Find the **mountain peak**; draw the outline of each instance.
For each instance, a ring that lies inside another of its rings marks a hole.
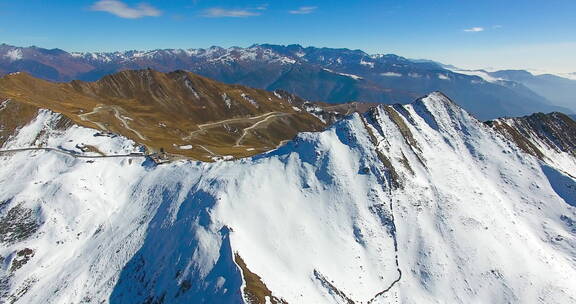
[[[455,107],[459,109],[462,109],[462,107],[453,101],[446,95],[443,93],[439,91],[435,91],[427,95],[416,100],[414,103],[419,104],[424,104],[428,107],[432,107],[445,106]]]

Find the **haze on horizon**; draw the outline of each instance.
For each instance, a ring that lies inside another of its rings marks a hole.
[[[138,0],[65,0],[56,2],[7,0],[0,3],[0,15],[4,21],[0,28],[1,42],[18,46],[36,46],[50,48],[59,48],[69,51],[96,51],[143,50],[173,48],[204,48],[214,45],[225,47],[235,46],[246,47],[255,43],[296,44],[307,46],[360,49],[370,53],[391,53],[410,58],[428,59],[469,69],[525,69],[539,72],[576,73],[576,2],[570,0],[540,1],[530,0],[526,1],[514,0],[506,1],[490,0],[478,2],[451,0],[370,1],[364,0],[337,3],[327,0],[305,1],[273,1],[180,0],[168,1],[152,0],[145,2]]]

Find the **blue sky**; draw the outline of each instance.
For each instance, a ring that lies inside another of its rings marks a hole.
[[[405,57],[431,59],[468,68],[524,68],[560,72],[576,72],[576,0],[485,0],[481,1],[461,0],[412,0],[400,1],[378,0],[352,0],[346,1],[324,0],[272,0],[252,1],[206,0],[0,0],[0,42],[21,46],[35,45],[50,48],[59,48],[69,51],[99,51],[168,48],[196,48],[213,46],[247,46],[257,43],[291,44],[296,43],[308,46],[342,47],[365,50],[369,53],[394,53]]]

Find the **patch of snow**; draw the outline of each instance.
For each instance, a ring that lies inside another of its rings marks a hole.
[[[197,56],[200,52],[200,50],[196,49],[188,49],[184,50],[184,53],[188,56]]]
[[[392,72],[383,72],[385,73],[380,73],[381,76],[388,77],[400,77],[404,76],[400,73]]]
[[[189,150],[193,148],[193,146],[191,145],[183,145],[178,147],[180,148],[178,149],[185,150]]]
[[[243,99],[247,101],[252,105],[257,108],[261,107],[260,106],[255,100],[248,95],[244,93],[242,93],[241,96]]]
[[[15,61],[23,59],[23,55],[22,50],[18,49],[9,49],[4,56],[6,58],[7,58],[12,61]]]
[[[359,76],[353,74],[349,74],[337,72],[334,71],[326,68],[323,68],[323,70],[324,70],[331,73],[337,74],[343,76],[349,77],[355,80],[362,80],[363,78]]]
[[[227,108],[230,109],[232,105],[232,101],[231,100],[227,95],[228,94],[224,93],[222,95],[222,99],[224,102]]]
[[[0,111],[4,110],[7,106],[10,101],[10,99],[7,99],[3,100],[0,104]]]
[[[370,68],[374,68],[375,63],[374,62],[366,61],[365,61],[363,57],[360,61],[360,64],[366,66],[368,66]]]
[[[200,99],[200,97],[197,91],[193,88],[192,83],[190,80],[191,79],[186,78],[184,82],[186,87],[191,91],[193,95],[196,99]]]
[[[283,64],[295,64],[296,62],[297,61],[293,59],[288,57],[283,56],[279,58],[278,57],[277,61]]]
[[[318,119],[323,123],[326,124],[326,121],[322,114],[324,114],[324,110],[318,106],[314,104],[310,103],[305,103],[303,106],[304,110]]]

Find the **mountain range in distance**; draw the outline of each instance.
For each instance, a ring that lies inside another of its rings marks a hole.
[[[212,47],[207,49],[174,49],[101,53],[70,53],[57,49],[48,50],[36,47],[21,48],[2,44],[0,48],[0,74],[23,71],[40,78],[53,81],[65,81],[76,80],[93,81],[122,70],[150,68],[163,72],[185,70],[229,84],[237,84],[270,91],[283,90],[309,100],[336,103],[355,101],[394,104],[410,102],[433,91],[440,91],[458,101],[460,105],[480,119],[485,120],[505,116],[520,116],[534,113],[559,111],[570,114],[576,110],[571,96],[576,96],[574,80],[548,75],[535,76],[527,72],[521,77],[509,71],[487,73],[461,70],[426,60],[411,60],[395,55],[371,55],[359,50],[305,47],[296,44],[287,46],[264,44],[256,45],[246,48],[233,47],[229,48]]]
[[[465,70],[457,69],[450,66],[446,66],[451,70],[462,73],[481,77],[487,81],[497,83],[505,81],[511,81],[516,83],[520,83],[541,96],[544,96],[553,104],[565,107],[573,111],[576,110],[576,102],[573,94],[576,92],[576,74],[562,74],[562,76],[551,74],[534,74],[528,71],[522,70],[503,70],[490,72],[483,70]]]
[[[507,80],[521,83],[533,91],[542,96],[544,96],[555,104],[568,108],[574,111],[576,108],[576,102],[573,93],[576,92],[576,80],[551,74],[534,75],[529,72],[520,70],[504,70],[490,73],[493,76]]]

